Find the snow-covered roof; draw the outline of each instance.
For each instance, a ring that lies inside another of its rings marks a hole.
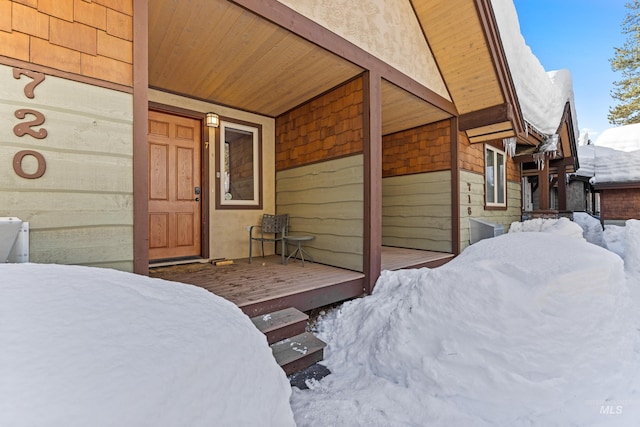
[[[594,185],[599,184],[626,183],[627,182],[640,182],[640,150],[626,152],[607,147],[603,147],[595,145],[578,146],[578,152],[580,168],[576,173],[576,175],[590,178],[590,182]]]
[[[640,150],[640,124],[632,124],[630,125],[615,127],[605,130],[598,138],[594,144],[601,147],[607,147],[622,151],[631,151]]]
[[[491,0],[505,53],[524,119],[537,130],[548,135],[556,133],[561,122],[566,103],[570,102],[575,140],[579,137],[578,131],[577,118],[574,105],[574,96],[570,71],[565,69],[556,71],[546,72],[537,58],[526,43],[521,33],[517,13],[512,0]]]

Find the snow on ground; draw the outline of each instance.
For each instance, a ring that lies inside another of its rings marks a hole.
[[[311,390],[294,390],[291,400],[297,424],[301,426],[584,426],[638,426],[640,421],[640,345],[637,291],[640,286],[640,273],[625,272],[622,259],[610,251],[585,241],[572,223],[562,220],[547,220],[548,224],[522,224],[518,231],[472,245],[454,260],[440,268],[383,272],[372,295],[346,303],[338,310],[330,312],[318,324],[319,335],[328,342],[325,363],[333,373],[319,382],[310,382]],[[627,222],[626,238],[640,245],[640,225]]]
[[[111,270],[74,266],[26,264],[0,264],[0,426],[32,426],[63,427],[110,426],[279,426],[295,425],[288,401],[291,389],[283,372],[276,364],[264,337],[235,305],[200,288]]]
[[[603,228],[600,220],[585,212],[573,212],[573,221],[583,229],[583,237],[590,243],[595,244],[604,248],[608,248],[604,240],[603,235]]]
[[[0,264],[0,426],[59,426],[290,425],[315,426],[638,426],[640,415],[640,221],[628,220],[625,227],[608,226],[603,232],[594,226],[592,217],[577,215],[575,224],[565,219],[512,224],[513,232],[472,245],[453,261],[439,268],[383,272],[372,295],[343,304],[316,323],[321,337],[328,342],[325,363],[333,373],[320,381],[309,381],[310,390],[292,390],[273,360],[265,339],[237,307],[199,288],[104,269],[32,264]],[[590,242],[599,236],[607,246],[618,254]],[[580,233],[576,224],[588,225]]]

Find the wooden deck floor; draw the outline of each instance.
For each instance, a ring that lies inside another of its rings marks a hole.
[[[289,307],[295,307],[302,311],[306,311],[362,295],[364,286],[364,277],[362,273],[305,261],[304,268],[300,262],[291,260],[287,265],[280,264],[280,256],[269,256],[264,258],[256,257],[250,265],[247,259],[234,260],[234,264],[217,266],[207,263],[197,263],[151,268],[149,275],[153,277],[196,285],[204,288],[234,303],[250,316],[254,316]],[[382,257],[382,268],[390,270],[426,266],[433,267],[443,264],[452,258],[451,254],[393,248],[383,248]]]

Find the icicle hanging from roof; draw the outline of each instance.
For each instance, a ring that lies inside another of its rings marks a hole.
[[[553,159],[557,158],[558,151],[558,147],[559,135],[555,134],[546,138],[546,140],[537,147],[537,151],[533,155],[533,160],[536,162],[538,170],[544,170],[545,157],[549,157]]]
[[[516,138],[514,137],[509,137],[511,138],[507,138],[503,139],[503,143],[504,149],[508,156],[512,158],[515,156],[516,150]]]

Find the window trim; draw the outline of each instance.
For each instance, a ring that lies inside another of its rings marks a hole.
[[[263,171],[262,140],[262,124],[247,122],[224,117],[220,117],[220,126],[216,129],[215,146],[215,176],[216,182],[215,189],[216,209],[231,209],[235,210],[256,209],[263,209],[263,179],[262,175]],[[254,189],[254,198],[251,200],[226,200],[224,196],[224,181],[222,178],[224,167],[224,160],[223,155],[225,142],[223,137],[227,127],[246,131],[250,131],[254,133],[253,149],[254,161],[253,171]]]
[[[502,150],[489,144],[485,144],[484,156],[485,168],[484,166],[485,196],[485,208],[494,209],[507,208],[507,159],[505,151]],[[494,200],[499,200],[499,187],[499,179],[502,178],[503,182],[503,189],[502,194],[504,202],[489,202],[487,197],[489,188],[488,184],[487,157],[489,152],[492,152],[494,163],[494,181],[493,192]],[[502,155],[503,162],[502,163],[502,173],[499,177],[499,169],[497,166],[498,154]]]

